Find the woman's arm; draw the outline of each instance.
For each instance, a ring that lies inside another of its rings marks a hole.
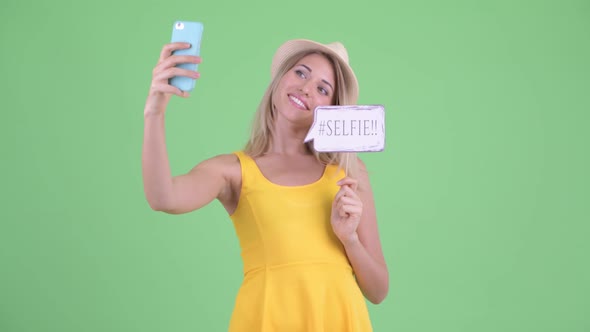
[[[153,210],[174,214],[180,214],[190,212],[200,208],[230,191],[229,171],[232,165],[236,163],[236,156],[222,155],[203,161],[186,174],[173,177],[171,174],[165,141],[164,124],[164,114],[145,115],[143,152],[142,153],[142,166],[144,190],[147,201]]]
[[[165,45],[162,49],[159,60],[153,71],[151,83],[144,110],[144,134],[142,154],[142,170],[145,195],[150,206],[154,210],[177,214],[189,212],[204,206],[216,198],[223,197],[228,197],[231,190],[228,170],[236,163],[236,158],[229,155],[212,158],[201,163],[191,170],[188,174],[172,177],[170,169],[165,139],[165,114],[167,106],[172,95],[188,98],[189,94],[169,84],[169,79],[175,76],[186,76],[196,79],[200,76],[198,72],[175,67],[180,63],[201,63],[201,57],[182,55],[172,55],[173,51],[189,47],[187,43],[171,43]]]
[[[375,206],[368,175],[365,165],[359,159],[360,169],[357,179],[347,178],[340,181],[341,189],[335,197],[332,216],[333,229],[342,242],[357,279],[359,285],[363,293],[368,300],[375,304],[382,302],[387,295],[389,288],[389,274],[382,250],[377,224]]]

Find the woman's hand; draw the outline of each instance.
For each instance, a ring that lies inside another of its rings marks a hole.
[[[345,246],[358,240],[357,230],[360,222],[363,210],[363,205],[361,200],[357,193],[358,185],[358,181],[349,177],[345,177],[337,183],[341,188],[337,193],[332,204],[331,223],[333,230],[335,234]]]
[[[199,72],[175,67],[177,64],[186,63],[193,63],[198,64],[202,62],[200,56],[180,55],[172,55],[172,51],[183,49],[191,47],[188,43],[169,43],[164,46],[161,52],[159,60],[152,73],[152,79],[148,96],[145,105],[144,114],[163,114],[165,110],[172,94],[182,97],[188,97],[189,93],[181,90],[169,84],[169,79],[175,76],[185,76],[196,79],[200,77]]]

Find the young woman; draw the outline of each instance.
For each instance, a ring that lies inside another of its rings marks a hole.
[[[218,198],[233,222],[239,239],[244,266],[244,279],[238,294],[229,327],[229,331],[372,331],[365,298],[376,304],[381,302],[388,293],[389,277],[379,238],[374,201],[366,167],[354,153],[319,153],[303,141],[313,121],[315,107],[325,105],[351,105],[358,101],[358,85],[356,77],[348,62],[348,53],[341,43],[323,44],[308,40],[291,40],[280,46],[273,58],[271,69],[271,81],[257,111],[250,138],[243,150],[216,156],[201,162],[186,174],[172,177],[165,145],[164,116],[168,102],[172,95],[187,97],[186,93],[168,84],[168,79],[177,75],[198,78],[199,73],[176,68],[176,64],[189,62],[200,63],[200,57],[170,55],[175,50],[189,46],[181,43],[165,44],[155,70],[144,112],[143,180],[146,197],[152,209],[174,214],[192,212]]]

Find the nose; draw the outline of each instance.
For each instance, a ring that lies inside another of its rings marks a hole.
[[[300,91],[306,95],[309,96],[310,86],[311,82],[309,81],[305,81],[300,88]]]

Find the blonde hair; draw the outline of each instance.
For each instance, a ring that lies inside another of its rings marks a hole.
[[[274,134],[274,119],[275,115],[272,103],[272,97],[282,77],[300,60],[307,55],[316,53],[324,56],[332,63],[336,78],[336,91],[334,105],[351,105],[356,103],[353,96],[349,96],[344,88],[345,82],[342,69],[339,63],[329,55],[322,52],[314,51],[299,52],[285,61],[278,70],[265,92],[259,105],[252,124],[251,135],[244,149],[244,152],[254,158],[262,155],[268,152],[270,148]],[[344,153],[318,152],[313,149],[313,141],[306,144],[309,151],[313,153],[317,160],[324,165],[333,164],[337,165],[344,170],[347,175],[354,177],[358,171],[358,162],[356,153],[348,152]]]

